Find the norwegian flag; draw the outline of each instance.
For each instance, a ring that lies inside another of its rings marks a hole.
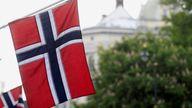
[[[18,20],[11,23],[9,25],[11,31],[15,49],[20,71],[20,73],[29,108],[48,108],[71,99],[92,94],[95,92],[90,75],[85,57],[84,47],[83,45],[81,32],[78,17],[77,0],[71,0],[55,8],[47,11],[34,16],[29,17]]]
[[[0,99],[1,97],[0,104],[0,108],[24,108],[24,103],[22,97],[22,87],[20,86],[18,87],[13,89],[7,92],[1,94]]]

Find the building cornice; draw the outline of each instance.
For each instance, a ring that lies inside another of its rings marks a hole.
[[[83,29],[82,34],[84,36],[94,34],[119,34],[130,35],[135,33],[136,29],[127,29],[123,28],[109,27],[111,28],[103,27],[90,27],[92,28]]]

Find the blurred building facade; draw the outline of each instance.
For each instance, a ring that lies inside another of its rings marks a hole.
[[[125,36],[132,36],[136,33],[137,25],[137,20],[130,16],[126,10],[124,8],[123,0],[116,0],[116,7],[114,11],[111,14],[107,15],[103,15],[103,17],[100,22],[96,25],[92,27],[84,29],[82,33],[83,33],[83,40],[85,45],[85,49],[89,66],[90,70],[93,71],[98,68],[98,56],[97,51],[98,53],[98,47],[101,46],[104,48],[108,48],[114,44],[115,42],[119,41]]]
[[[170,14],[170,8],[168,6],[162,5],[160,0],[148,0],[146,4],[141,7],[141,9],[138,20],[138,24],[137,31],[140,32],[149,32],[158,33],[161,27],[162,27],[166,24],[163,20],[163,18],[169,16]]]
[[[123,37],[133,37],[136,33],[141,32],[147,32],[152,31],[150,32],[158,33],[161,27],[165,25],[165,22],[161,19],[165,16],[169,15],[169,10],[167,7],[163,6],[160,4],[160,0],[148,0],[145,5],[142,6],[139,17],[138,19],[135,19],[129,15],[129,13],[125,10],[124,5],[124,1],[122,0],[116,0],[116,7],[114,11],[111,14],[107,15],[103,15],[103,17],[100,22],[96,25],[92,27],[87,28],[82,31],[83,35],[83,40],[84,42],[87,59],[87,61],[89,65],[90,71],[93,72],[97,69],[98,69],[98,47],[101,46],[104,48],[109,48],[109,47],[114,45],[115,42],[120,41],[121,41]]]
[[[54,107],[51,108],[72,108],[72,103],[71,105],[70,101],[66,101],[68,102],[65,102]]]

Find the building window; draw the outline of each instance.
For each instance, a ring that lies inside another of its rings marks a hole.
[[[165,8],[163,11],[163,17],[167,17],[168,16],[168,12]]]
[[[94,37],[92,35],[90,39],[93,40],[94,40]]]

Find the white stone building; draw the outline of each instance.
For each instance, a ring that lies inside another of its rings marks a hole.
[[[168,6],[161,5],[160,0],[148,0],[146,4],[141,7],[141,9],[138,20],[138,26],[137,31],[140,32],[149,32],[149,31],[151,32],[158,33],[161,27],[163,27],[166,23],[163,21],[163,17],[169,16],[170,14],[170,10]]]
[[[107,15],[103,15],[103,17],[101,21],[96,25],[92,27],[87,28],[83,30],[83,40],[85,45],[85,49],[90,70],[91,70],[92,73],[95,69],[98,69],[98,56],[97,51],[98,53],[98,47],[101,46],[105,48],[107,48],[113,45],[114,45],[115,42],[119,41],[124,37],[130,37],[139,32],[147,32],[152,31],[150,32],[158,33],[161,27],[165,25],[165,22],[161,19],[165,16],[169,15],[169,8],[160,4],[160,0],[148,0],[146,4],[142,6],[138,19],[135,19],[129,15],[127,11],[124,8],[123,0],[116,0],[116,8],[111,14]]]
[[[92,71],[98,68],[98,64],[97,66],[98,60],[98,54],[97,56],[98,47],[101,46],[105,48],[107,48],[114,44],[115,42],[119,41],[125,36],[132,36],[135,34],[137,27],[137,23],[136,19],[132,18],[124,8],[123,1],[124,0],[116,0],[116,8],[112,13],[108,15],[104,15],[101,21],[95,26],[88,28],[84,29],[82,33],[83,33],[83,40],[85,45],[85,49],[89,66],[91,71]]]

